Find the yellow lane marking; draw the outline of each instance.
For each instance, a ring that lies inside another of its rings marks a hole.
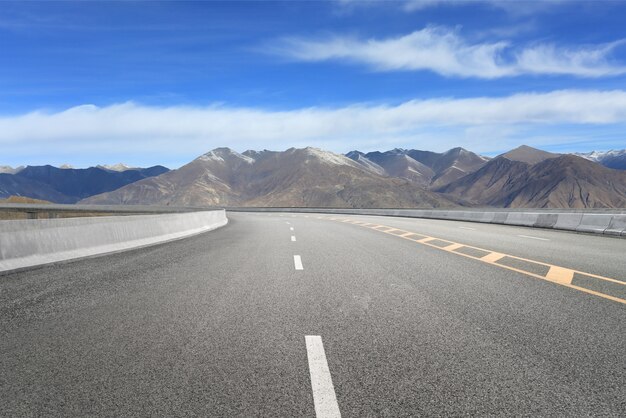
[[[571,284],[574,276],[574,271],[572,270],[556,266],[551,266],[546,276],[546,279],[552,281],[564,284]]]
[[[500,253],[495,252],[491,252],[491,253],[485,256],[480,258],[480,260],[489,263],[495,263],[502,258],[506,256],[505,255]]]
[[[464,245],[462,244],[455,243],[448,246],[441,248],[447,251],[453,251],[459,248],[464,247]]]
[[[436,249],[448,251],[457,255],[484,262],[494,266],[517,272],[522,274],[547,281],[620,303],[626,304],[626,300],[613,296],[571,284],[573,277],[576,273],[617,284],[626,286],[626,282],[602,276],[566,268],[538,261],[528,259],[459,243],[452,242],[447,240],[377,224],[364,223],[360,225],[397,237],[422,244]],[[549,268],[548,272],[545,276],[517,268],[498,263],[504,256],[533,264],[545,266]],[[486,256],[478,257],[456,251],[454,251],[460,248],[468,248],[488,253]],[[435,240],[451,243],[450,245],[443,247],[435,245],[429,242]],[[404,232],[401,234],[395,234],[388,231],[399,231]],[[412,238],[413,234],[424,238],[418,239]],[[381,230],[377,228],[387,228],[387,230]],[[336,218],[329,218],[332,220],[340,220]]]

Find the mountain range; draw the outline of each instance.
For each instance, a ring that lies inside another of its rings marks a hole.
[[[75,203],[90,196],[117,189],[140,180],[165,173],[170,170],[162,166],[156,166],[147,168],[129,169],[121,171],[116,171],[100,167],[92,167],[85,169],[59,168],[48,165],[43,166],[27,166],[15,171],[14,174],[0,173],[0,198],[5,198],[13,195],[24,196],[59,203]]]
[[[28,167],[0,174],[0,197],[19,195],[63,203],[104,204],[144,204],[188,206],[356,207],[420,207],[433,208],[463,206],[574,208],[626,207],[626,170],[618,169],[620,158],[626,157],[626,151],[596,152],[578,155],[551,153],[526,146],[522,146],[493,158],[484,157],[462,148],[454,148],[442,153],[409,149],[394,149],[389,151],[364,153],[355,150],[343,155],[310,147],[283,151],[248,151],[239,153],[228,148],[216,148],[174,171],[158,165],[144,170],[123,165],[94,167],[87,169],[62,169],[49,166]]]
[[[599,163],[604,166],[610,168],[622,170],[626,170],[626,149],[624,150],[612,150],[605,152],[599,152],[595,151],[587,153],[580,153],[574,154],[589,160]]]
[[[614,170],[580,157],[569,154],[552,154],[526,147],[521,147],[511,152],[506,153],[491,160],[475,172],[454,181],[436,191],[452,198],[463,199],[465,204],[485,206],[520,208],[528,207],[539,208],[621,208],[626,207],[626,171]]]
[[[384,152],[372,152],[365,154],[358,151],[351,151],[345,155],[357,162],[367,170],[380,175],[403,178],[425,187],[434,188],[447,184],[476,170],[486,163],[489,159],[461,148],[454,148],[444,153],[437,153],[428,151],[397,149]]]
[[[456,205],[453,201],[406,179],[386,176],[374,172],[345,156],[309,147],[304,149],[291,148],[283,152],[267,151],[247,151],[241,154],[227,148],[218,148],[207,153],[178,169],[153,178],[143,180],[114,191],[89,198],[81,202],[88,204],[148,204],[190,206],[207,206],[344,207],[451,207]]]

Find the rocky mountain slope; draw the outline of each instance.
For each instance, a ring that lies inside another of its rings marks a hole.
[[[530,164],[535,164],[544,161],[548,159],[556,158],[561,155],[548,152],[534,148],[524,145],[500,155],[505,158],[511,161],[515,161]]]
[[[428,151],[397,149],[384,152],[372,152],[365,154],[358,151],[353,151],[345,155],[372,172],[393,177],[403,178],[425,187],[434,188],[443,186],[457,179],[475,171],[484,165],[488,159],[461,148],[455,148],[443,153],[437,153]]]
[[[237,206],[350,207],[452,207],[455,203],[405,179],[387,177],[365,168],[359,163],[345,156],[309,147],[304,149],[290,149],[283,152],[265,151],[247,151],[241,154],[227,148],[219,148],[201,156],[181,168],[156,177],[140,181],[111,192],[86,199],[80,203],[101,204],[148,204],[202,206]]]
[[[593,162],[574,155],[546,156],[542,150],[524,149],[522,155],[506,153],[493,159],[479,170],[436,190],[458,199],[462,199],[477,205],[518,208],[526,207],[543,208],[626,208],[626,172],[609,169]]]

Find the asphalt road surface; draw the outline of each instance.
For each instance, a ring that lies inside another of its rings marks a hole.
[[[626,295],[626,240],[553,231],[459,222],[360,216],[345,216],[229,213],[230,224],[218,230],[166,244],[0,276],[0,416],[211,416],[324,417],[497,415],[502,416],[626,416]]]

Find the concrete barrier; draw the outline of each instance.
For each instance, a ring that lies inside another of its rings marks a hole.
[[[599,214],[583,214],[580,223],[575,230],[578,232],[586,232],[603,234],[610,224],[613,216],[607,216]]]
[[[212,230],[227,224],[227,219],[224,210],[168,214],[94,217],[55,219],[0,221],[0,272],[4,272],[44,264],[114,252],[165,242]]]
[[[626,215],[614,215],[611,220],[609,226],[605,229],[604,234],[617,236],[624,235],[626,236]]]
[[[581,219],[582,219],[583,213],[563,213],[557,215],[557,221],[553,227],[553,229],[576,231],[576,229],[580,223]]]
[[[547,228],[579,232],[592,233],[626,237],[626,209],[591,210],[587,211],[579,209],[534,209],[530,210],[518,209],[462,210],[416,209],[348,209],[316,208],[227,208],[227,210],[249,212],[289,212],[335,214],[342,214],[390,216],[463,221],[483,223],[502,224],[540,228]]]
[[[500,212],[495,214],[493,219],[491,222],[491,223],[498,224],[505,224],[508,214],[509,213],[504,212]]]
[[[543,228],[553,228],[556,224],[558,220],[558,214],[542,214],[540,213],[537,218],[537,220],[534,226],[534,227]]]
[[[523,226],[533,227],[537,223],[539,215],[538,213],[514,212],[508,213],[504,223],[508,225]]]

